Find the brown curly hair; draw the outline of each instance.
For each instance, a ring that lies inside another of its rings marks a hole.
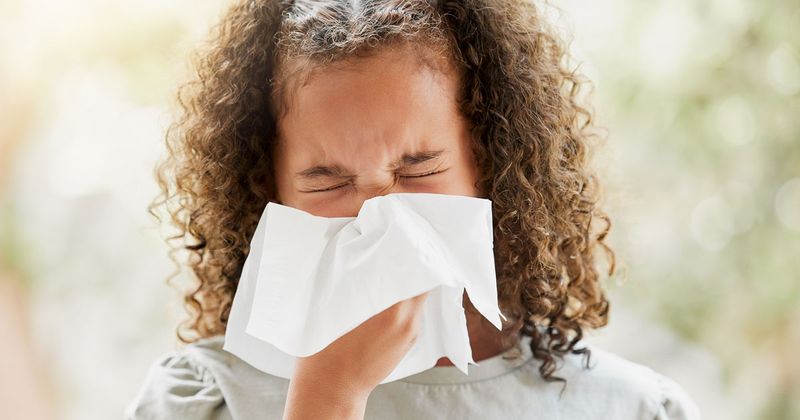
[[[158,219],[156,210],[163,206],[179,232],[167,239],[171,246],[170,256],[179,266],[168,282],[181,271],[175,253],[187,250],[194,283],[183,298],[190,317],[177,327],[177,338],[186,343],[224,332],[236,287],[254,230],[267,203],[275,200],[272,153],[282,104],[289,93],[286,81],[294,77],[283,63],[302,62],[301,73],[400,42],[412,42],[442,54],[459,67],[461,79],[460,108],[472,124],[472,144],[480,174],[478,187],[492,202],[499,306],[510,321],[504,328],[504,336],[530,335],[533,356],[542,362],[538,370],[546,381],[566,381],[554,375],[557,360],[569,352],[584,355],[588,366],[590,349],[577,347],[586,329],[602,327],[607,324],[609,305],[595,265],[595,246],[600,245],[611,259],[608,275],[614,274],[614,252],[604,241],[612,222],[599,207],[601,190],[588,158],[590,142],[600,139],[594,128],[592,112],[578,101],[581,87],[591,83],[568,66],[569,52],[532,2],[520,0],[410,1],[406,0],[316,1],[247,0],[232,5],[216,27],[208,45],[196,52],[196,76],[180,87],[177,98],[182,114],[166,131],[167,156],[155,170],[161,193],[147,208]],[[593,232],[593,219],[605,220],[604,230]]]

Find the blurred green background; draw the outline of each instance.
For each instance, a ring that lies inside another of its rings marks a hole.
[[[593,101],[597,119],[609,139],[594,157],[607,190],[605,203],[613,222],[609,240],[619,257],[620,274],[606,283],[612,299],[611,325],[590,335],[589,341],[671,376],[688,390],[708,419],[800,419],[800,221],[800,1],[692,1],[552,1],[548,14],[568,39],[579,68],[594,82]],[[151,169],[163,151],[162,132],[174,114],[174,88],[189,72],[187,56],[226,6],[210,1],[4,1],[0,6],[0,254],[0,339],[4,344],[0,349],[0,418],[116,419],[140,387],[149,364],[161,353],[177,347],[173,328],[181,317],[178,294],[163,282],[173,269],[160,231],[144,209],[157,192]]]

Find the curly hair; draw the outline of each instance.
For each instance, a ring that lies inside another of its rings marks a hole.
[[[609,306],[595,262],[595,247],[600,246],[610,258],[609,275],[615,273],[614,252],[604,241],[612,223],[600,206],[601,188],[589,164],[590,142],[598,140],[592,111],[579,101],[581,88],[591,82],[569,67],[569,52],[531,0],[471,0],[453,1],[363,0],[356,2],[313,0],[246,0],[229,7],[207,44],[194,54],[196,74],[178,89],[177,100],[181,114],[166,131],[167,157],[156,166],[156,179],[162,191],[147,208],[159,220],[155,210],[163,206],[179,232],[169,238],[171,259],[179,266],[168,282],[181,271],[176,252],[189,251],[186,263],[193,273],[192,286],[185,291],[184,304],[190,316],[177,327],[176,336],[185,343],[224,332],[237,285],[255,228],[267,203],[275,198],[272,154],[281,107],[290,91],[287,81],[300,74],[401,42],[415,43],[444,56],[458,67],[461,80],[459,107],[470,122],[480,188],[492,202],[498,298],[500,308],[509,319],[503,329],[504,338],[529,335],[533,356],[540,361],[539,372],[546,381],[567,381],[553,374],[565,353],[584,354],[588,366],[591,349],[577,346],[586,330],[607,325]],[[595,233],[592,220],[603,219],[605,227]]]

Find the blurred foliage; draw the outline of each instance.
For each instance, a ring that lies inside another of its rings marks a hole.
[[[628,264],[628,281],[619,290],[625,301],[665,323],[687,338],[712,350],[725,365],[731,390],[736,382],[752,380],[751,371],[765,371],[767,381],[758,392],[766,399],[759,418],[780,419],[796,418],[800,408],[800,363],[794,353],[800,345],[800,156],[800,3],[782,1],[748,2],[741,1],[663,2],[649,3],[613,2],[618,8],[603,15],[620,12],[615,25],[629,43],[620,46],[607,39],[587,40],[584,55],[593,65],[597,82],[598,112],[610,128],[609,142],[617,162],[609,171],[610,205],[614,207],[616,233],[612,240]],[[614,190],[625,190],[630,196],[616,198]],[[586,28],[586,37],[599,36]]]
[[[25,280],[30,276],[21,275],[24,271],[23,257],[25,254],[22,250],[23,238],[18,231],[12,211],[11,204],[0,201],[0,266],[6,272],[15,274],[13,278]]]

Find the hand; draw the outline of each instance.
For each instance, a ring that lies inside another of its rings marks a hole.
[[[368,396],[377,385],[392,372],[416,341],[420,328],[424,304],[429,291],[395,304],[370,318],[314,355],[297,359],[293,376],[290,383],[283,419],[362,419]]]

